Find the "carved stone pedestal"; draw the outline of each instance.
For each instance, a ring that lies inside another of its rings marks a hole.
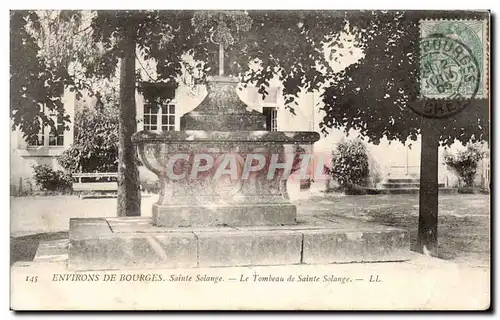
[[[71,219],[70,231],[69,268],[76,270],[234,266],[330,263],[351,262],[399,261],[409,259],[409,238],[407,232],[394,228],[366,226],[350,223],[341,223],[310,217],[298,222],[296,208],[289,200],[285,185],[290,173],[304,168],[306,159],[295,152],[285,153],[285,146],[311,145],[320,138],[316,132],[277,132],[265,131],[265,120],[262,114],[251,110],[239,100],[234,90],[236,80],[217,76],[209,82],[207,97],[197,108],[181,118],[181,132],[169,131],[158,133],[144,131],[136,133],[133,138],[141,160],[146,167],[157,175],[161,184],[161,193],[158,200],[153,206],[153,218]]]

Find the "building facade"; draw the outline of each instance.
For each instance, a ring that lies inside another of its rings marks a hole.
[[[11,184],[18,188],[22,185],[25,188],[35,188],[33,180],[33,165],[48,165],[55,169],[62,169],[57,162],[57,157],[73,143],[74,135],[74,120],[76,97],[75,93],[65,89],[62,96],[62,101],[64,105],[66,114],[69,115],[70,121],[69,130],[64,130],[62,120],[62,116],[55,113],[49,114],[57,125],[59,132],[53,132],[47,127],[43,128],[39,134],[36,142],[29,143],[25,140],[22,133],[18,130],[12,130],[10,138],[10,164]]]
[[[137,110],[137,129],[155,131],[180,130],[180,117],[200,104],[206,94],[206,87],[181,85],[176,88],[168,84],[155,81],[139,82],[135,97]],[[250,107],[266,115],[267,129],[274,131],[320,131],[319,124],[323,117],[320,93],[301,93],[294,109],[295,114],[286,109],[280,81],[272,80],[267,95],[264,100],[255,87],[250,86],[237,90],[238,96]],[[77,102],[74,92],[64,90],[63,101],[66,112],[70,117],[69,129],[60,135],[55,135],[49,130],[43,129],[36,143],[27,144],[18,130],[11,133],[11,184],[17,185],[29,182],[33,175],[32,165],[46,164],[55,169],[61,169],[57,162],[57,157],[73,143],[74,115]],[[377,164],[381,180],[391,176],[407,176],[418,177],[420,168],[420,141],[411,141],[411,148],[398,142],[392,142],[382,139],[379,145],[367,144],[371,159]],[[331,154],[333,148],[343,139],[351,139],[360,135],[352,130],[347,137],[342,130],[332,129],[328,135],[322,135],[320,140],[316,142],[310,151],[319,156],[326,156]],[[449,171],[442,161],[444,148],[440,148],[439,181],[449,187],[458,186],[458,179],[455,173]],[[477,183],[483,185],[489,185],[489,158],[479,165]],[[460,144],[455,144],[451,150],[460,148]],[[58,122],[57,115],[53,114],[54,120]]]

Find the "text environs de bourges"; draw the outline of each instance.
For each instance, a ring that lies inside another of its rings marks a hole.
[[[103,274],[99,273],[68,273],[64,274],[53,274],[52,282],[96,282],[100,281],[105,282],[187,282],[210,283],[233,282],[275,283],[284,282],[301,282],[305,283],[330,282],[344,284],[356,281],[365,280],[372,282],[380,282],[378,275],[370,275],[367,277],[351,277],[332,274],[311,275],[307,274],[290,274],[278,275],[253,273],[247,274],[241,274],[237,276],[226,276],[203,274],[194,274],[196,275],[172,273],[168,274],[154,273],[107,273]]]

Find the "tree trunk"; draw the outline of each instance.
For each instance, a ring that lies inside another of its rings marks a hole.
[[[135,82],[135,51],[136,47],[133,35],[134,30],[130,28],[129,33],[124,35],[123,47],[124,53],[121,59],[120,74],[119,136],[118,165],[118,188],[117,211],[117,216],[140,216],[140,201],[141,203],[140,191],[139,174],[136,161],[136,150],[131,140],[132,135],[137,131],[136,115],[135,92],[136,87]],[[132,23],[128,22],[127,24],[133,27]]]
[[[420,176],[419,213],[418,233],[417,244],[417,251],[426,254],[437,257],[438,251],[438,240],[437,236],[438,226],[438,162],[439,132],[433,126],[432,120],[428,120],[423,123],[421,131],[421,153]]]

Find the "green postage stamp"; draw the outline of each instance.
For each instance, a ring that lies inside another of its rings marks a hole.
[[[420,46],[420,94],[422,98],[433,99],[461,99],[488,98],[488,22],[485,20],[420,20],[421,41]]]

